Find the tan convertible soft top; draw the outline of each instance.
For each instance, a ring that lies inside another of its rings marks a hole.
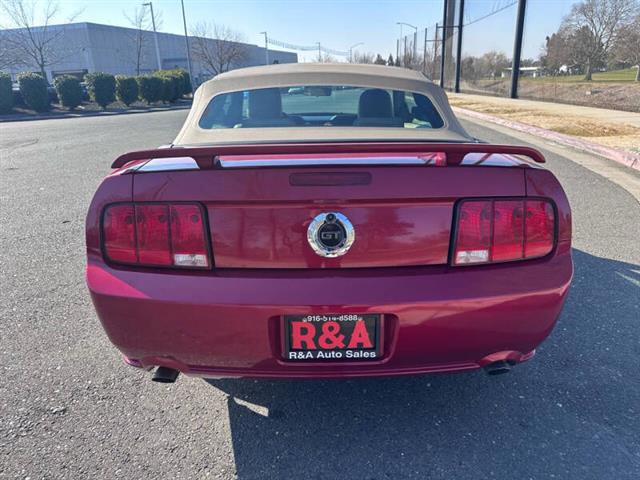
[[[239,69],[219,75],[201,85],[195,93],[192,108],[180,132],[174,141],[175,145],[202,145],[236,143],[310,142],[345,141],[425,141],[468,142],[473,140],[465,131],[453,114],[444,91],[418,72],[402,68],[376,65],[293,63]],[[431,99],[444,121],[444,127],[437,129],[411,129],[380,127],[310,127],[207,129],[199,128],[198,122],[210,100],[218,94],[259,88],[305,86],[339,85],[378,88],[420,93]]]

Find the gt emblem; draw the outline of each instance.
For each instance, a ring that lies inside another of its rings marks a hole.
[[[355,232],[352,224],[343,214],[335,212],[323,213],[316,216],[309,225],[307,233],[307,239],[310,245],[318,256],[332,258],[343,255],[349,250],[355,239]]]

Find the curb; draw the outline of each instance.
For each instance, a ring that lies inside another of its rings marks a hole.
[[[132,114],[153,113],[158,112],[180,110],[191,109],[191,102],[187,105],[176,105],[168,107],[153,107],[145,109],[138,109],[108,111],[74,112],[65,112],[36,115],[24,114],[12,114],[0,116],[0,123],[5,123],[44,120],[76,118],[103,116],[114,116]]]
[[[640,171],[640,154],[635,154],[630,152],[601,145],[574,137],[518,122],[504,119],[495,116],[458,107],[452,107],[455,113],[490,122],[515,130],[529,134],[564,145],[569,146],[584,151],[588,153],[598,155],[614,161],[632,169]]]

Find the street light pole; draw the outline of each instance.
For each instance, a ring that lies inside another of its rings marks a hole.
[[[424,40],[423,61],[423,73],[426,74],[426,70],[427,52],[427,46],[428,38],[427,40],[428,34],[428,28],[425,28],[424,33]]]
[[[186,19],[184,5],[184,0],[181,0],[182,13],[183,19],[184,30],[186,49],[187,60],[190,80],[193,89],[194,82],[193,78],[191,61],[190,52],[189,41],[188,37]]]
[[[352,53],[354,48],[365,44],[363,42],[359,42],[349,47],[349,62],[351,63],[353,62],[353,58]]]
[[[158,37],[156,27],[154,11],[152,2],[142,3],[142,6],[149,6],[151,14],[153,31],[154,33],[155,48],[156,52],[157,64],[158,70],[162,70],[162,65],[159,47]]]
[[[268,39],[267,32],[265,31],[259,33],[263,35],[264,35],[265,45],[265,65],[269,65],[270,61],[269,60]]]
[[[413,53],[414,59],[417,57],[417,34],[418,28],[415,26],[411,24],[404,22],[396,22],[396,24],[400,25],[401,29],[401,38],[402,36],[402,25],[407,26],[413,29],[414,29]],[[407,40],[405,36],[404,38],[404,45],[403,62],[403,66],[407,66],[404,64],[406,60],[406,46]]]

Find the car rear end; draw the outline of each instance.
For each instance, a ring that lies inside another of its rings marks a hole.
[[[87,217],[87,281],[96,310],[109,337],[131,365],[144,368],[161,367],[204,377],[343,377],[463,371],[485,367],[496,374],[530,358],[554,327],[563,305],[572,275],[570,211],[566,196],[554,176],[531,159],[543,161],[539,152],[524,148],[466,143],[342,143],[268,144],[168,149],[135,153],[122,157],[97,191]],[[312,224],[318,217],[323,222],[339,219],[341,230],[347,220],[354,238],[346,251],[331,256],[330,241],[315,249]]]

